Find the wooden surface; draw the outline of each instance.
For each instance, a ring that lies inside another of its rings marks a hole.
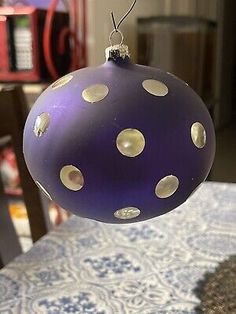
[[[49,231],[50,227],[50,222],[48,212],[48,202],[39,190],[33,181],[29,173],[24,160],[23,151],[23,132],[24,126],[28,113],[28,109],[24,95],[24,94],[20,86],[6,86],[0,93],[0,137],[10,135],[12,143],[16,156],[17,164],[21,181],[21,185],[23,190],[23,196],[25,203],[29,220],[31,233],[33,242],[37,241],[41,237]]]
[[[4,266],[5,265],[22,252],[19,241],[10,216],[9,214],[7,200],[4,194],[2,181],[0,176],[0,268]]]

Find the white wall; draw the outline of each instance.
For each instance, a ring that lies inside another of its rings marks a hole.
[[[132,12],[121,27],[121,29],[125,37],[125,41],[129,46],[133,60],[136,61],[136,41],[137,37],[135,25],[137,17],[175,14],[180,15],[196,15],[209,18],[215,20],[216,16],[217,0],[137,0],[136,6]],[[110,12],[113,11],[118,22],[120,18],[128,9],[132,2],[131,0],[87,0],[87,9],[88,15],[87,22],[88,28],[87,36],[88,58],[88,65],[97,65],[104,62],[104,49],[109,46],[109,35],[113,28],[110,16]]]

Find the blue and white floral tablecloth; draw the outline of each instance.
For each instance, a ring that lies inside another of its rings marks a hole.
[[[236,184],[205,183],[186,203],[177,209],[161,217],[144,222],[127,225],[108,225],[85,219],[73,217],[41,240],[27,253],[19,257],[0,272],[0,314],[18,313],[31,314],[35,313],[62,314],[66,313],[99,314],[111,314],[115,313],[128,314],[148,314],[195,313],[194,308],[199,302],[193,291],[199,279],[203,278],[205,271],[214,270],[219,262],[236,253]]]

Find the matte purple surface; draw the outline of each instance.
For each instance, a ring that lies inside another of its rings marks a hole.
[[[127,60],[118,62],[108,61],[104,65],[94,68],[87,68],[73,72],[73,79],[63,87],[54,90],[50,87],[38,98],[30,113],[25,127],[24,138],[24,152],[26,161],[31,174],[34,179],[40,182],[58,204],[77,215],[111,223],[122,223],[133,222],[148,219],[165,213],[182,204],[201,182],[205,180],[213,162],[215,150],[215,137],[213,124],[207,109],[197,94],[181,80],[158,69],[132,64]],[[135,128],[142,132],[146,141],[145,149],[139,156],[132,158],[123,156],[116,147],[116,140],[118,133],[127,128]],[[61,183],[59,175],[61,168],[66,165],[74,165],[82,171],[85,181],[85,185],[81,190],[76,192],[69,190]],[[164,199],[157,198],[155,194],[155,187],[158,181],[168,175],[174,175],[178,177],[180,184],[178,190],[171,197]],[[87,103],[81,96],[83,90],[93,84],[106,84],[109,88],[109,94],[105,99],[94,104]],[[165,97],[156,97],[146,92],[142,86],[142,82],[146,79],[156,79],[166,84],[170,91]],[[190,128],[194,122],[201,122],[206,130],[207,138],[206,147],[199,149],[192,143]],[[43,112],[49,113],[51,121],[47,131],[42,137],[36,137],[33,131],[35,120]],[[114,212],[118,209],[131,206],[140,208],[141,214],[137,218],[125,221],[114,218]]]

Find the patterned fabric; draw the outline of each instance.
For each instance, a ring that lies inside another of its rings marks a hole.
[[[198,280],[203,279],[205,271],[214,270],[217,265],[231,255],[236,254],[236,184],[208,183],[204,184],[186,203],[177,209],[161,217],[140,223],[125,225],[109,225],[81,218],[73,217],[39,241],[35,245],[29,252],[19,257],[0,272],[0,314],[16,313],[33,314],[43,313],[54,314],[70,313],[95,314],[112,314],[116,313],[127,314],[185,314],[195,313],[194,308],[200,303],[194,293]]]

